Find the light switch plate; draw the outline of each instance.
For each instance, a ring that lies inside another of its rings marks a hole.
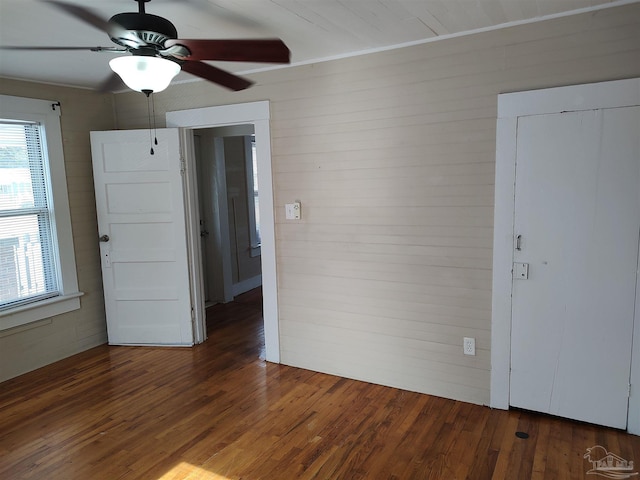
[[[285,205],[285,218],[288,220],[300,220],[301,216],[301,205],[299,201],[294,203]]]

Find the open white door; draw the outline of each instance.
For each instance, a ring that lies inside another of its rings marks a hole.
[[[179,133],[178,129],[159,129],[157,133],[158,145],[154,145],[154,155],[150,155],[150,139],[148,130],[91,132],[91,141],[101,257],[109,344],[116,345],[193,345],[193,335],[191,302]]]

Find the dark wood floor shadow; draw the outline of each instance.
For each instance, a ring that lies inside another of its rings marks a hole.
[[[0,384],[0,479],[65,480],[287,479],[515,479],[568,479],[605,478],[586,474],[593,466],[584,456],[587,448],[599,445],[640,467],[640,438],[610,429],[519,411],[503,411],[265,362],[260,294],[254,291],[227,305],[217,305],[208,309],[209,340],[193,348],[98,347]],[[517,431],[527,432],[528,439],[517,438]]]

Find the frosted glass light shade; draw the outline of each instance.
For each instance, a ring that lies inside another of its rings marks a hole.
[[[167,88],[172,80],[180,71],[180,65],[175,62],[163,58],[148,56],[137,56],[121,56],[110,60],[109,64],[111,69],[118,74],[127,86],[133,90],[142,92],[146,90],[156,93],[161,91]]]

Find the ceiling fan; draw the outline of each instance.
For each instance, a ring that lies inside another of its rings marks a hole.
[[[174,76],[181,70],[235,91],[246,89],[254,83],[249,80],[202,62],[205,60],[277,63],[290,63],[290,51],[280,39],[179,39],[175,26],[165,18],[145,12],[145,4],[151,0],[135,0],[138,4],[138,12],[119,13],[106,20],[87,8],[66,2],[49,0],[44,2],[108,34],[110,38],[118,47],[107,47],[5,46],[0,48],[10,50],[81,50],[119,52],[130,53],[132,56],[120,56],[111,60],[110,65],[114,72],[99,90],[106,91],[117,87],[120,83],[120,77],[130,88],[146,93],[157,92],[167,87]],[[131,84],[126,77],[125,69],[129,69],[133,75],[144,73],[146,79],[159,79],[159,73],[154,73],[154,68],[168,69],[167,77],[157,87],[144,89],[144,84],[135,83]]]

